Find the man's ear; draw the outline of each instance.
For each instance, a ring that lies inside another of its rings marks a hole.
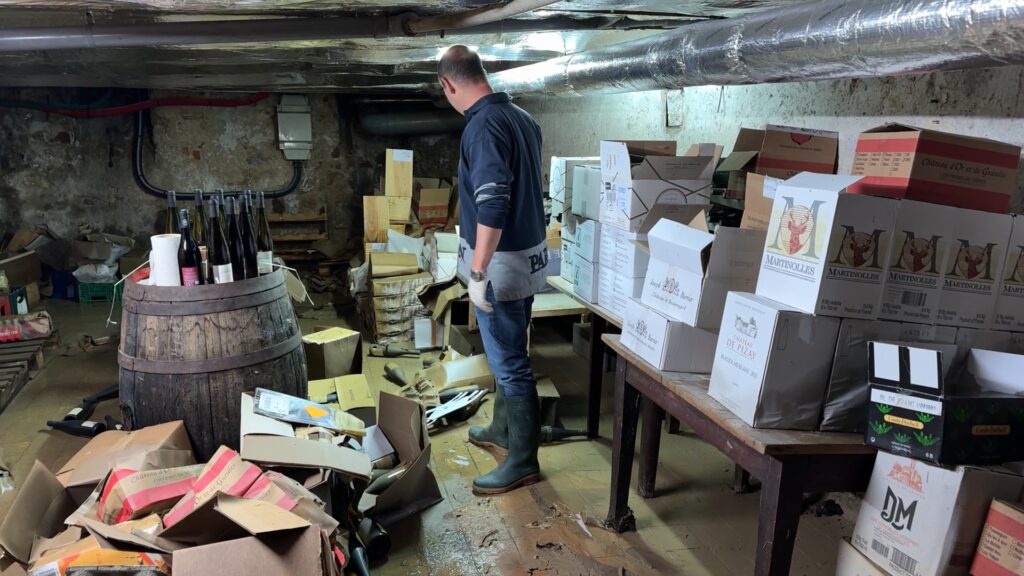
[[[448,92],[454,94],[456,91],[455,85],[446,77],[441,77],[441,83],[444,89]]]

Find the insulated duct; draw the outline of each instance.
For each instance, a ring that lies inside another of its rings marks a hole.
[[[406,22],[406,31],[411,34],[419,34],[438,31],[463,29],[504,20],[559,2],[561,0],[505,0],[496,4],[483,6],[469,11],[416,18]]]
[[[686,86],[747,84],[899,75],[957,69],[991,67],[1024,63],[1024,0],[823,0],[768,10],[734,18],[699,22],[646,38],[491,74],[492,86],[514,94],[578,95],[681,88]]]
[[[425,110],[419,111],[382,112],[362,114],[359,118],[359,124],[361,129],[368,134],[380,136],[403,136],[441,134],[460,131],[465,127],[466,121],[462,116],[453,111],[439,110]]]

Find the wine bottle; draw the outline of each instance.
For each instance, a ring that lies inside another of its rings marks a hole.
[[[253,230],[256,230],[256,226],[254,204],[254,193],[250,190],[246,190],[244,194],[245,202],[245,207],[248,213],[252,226]]]
[[[273,240],[271,234],[268,220],[266,215],[265,198],[263,191],[257,194],[256,205],[257,255],[258,267],[258,271],[260,275],[270,274],[273,270]]]
[[[198,246],[192,235],[189,219],[189,213],[187,209],[181,209],[179,213],[179,225],[181,240],[179,245],[178,260],[181,277],[181,285],[186,287],[201,285],[200,272],[201,259]]]
[[[202,191],[197,189],[194,192],[195,213],[193,221],[193,235],[197,244],[202,247],[207,245],[207,235],[206,231],[207,219],[204,204],[202,198]]]
[[[219,222],[218,214],[219,210],[216,199],[211,199],[208,208],[208,225],[209,233],[208,258],[212,283],[221,284],[234,281],[230,253],[224,231]]]
[[[226,228],[227,224],[227,200],[224,189],[217,189],[218,196],[219,200],[219,216],[222,227]]]
[[[165,233],[170,234],[174,234],[179,232],[178,227],[178,215],[176,205],[176,196],[175,191],[171,190],[166,193],[166,199],[167,203],[165,219]]]
[[[237,199],[232,197],[227,200],[227,205],[225,209],[228,223],[225,232],[226,232],[233,274],[235,280],[241,280],[246,279],[246,269],[244,261],[244,242],[242,237]]]
[[[245,278],[253,278],[258,277],[256,233],[253,224],[253,219],[251,213],[251,203],[247,192],[236,205],[236,209],[239,210],[238,219],[241,233],[244,261]]]

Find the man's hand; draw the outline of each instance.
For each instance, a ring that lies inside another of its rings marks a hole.
[[[487,301],[486,293],[489,282],[484,272],[473,270],[470,275],[470,280],[468,288],[468,292],[470,300],[477,308],[487,313],[491,313],[493,309],[492,305]]]

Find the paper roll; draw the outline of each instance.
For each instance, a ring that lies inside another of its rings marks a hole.
[[[151,246],[150,263],[151,267],[150,276],[156,286],[181,286],[180,270],[178,264],[178,252],[181,234],[159,234],[151,237]]]

